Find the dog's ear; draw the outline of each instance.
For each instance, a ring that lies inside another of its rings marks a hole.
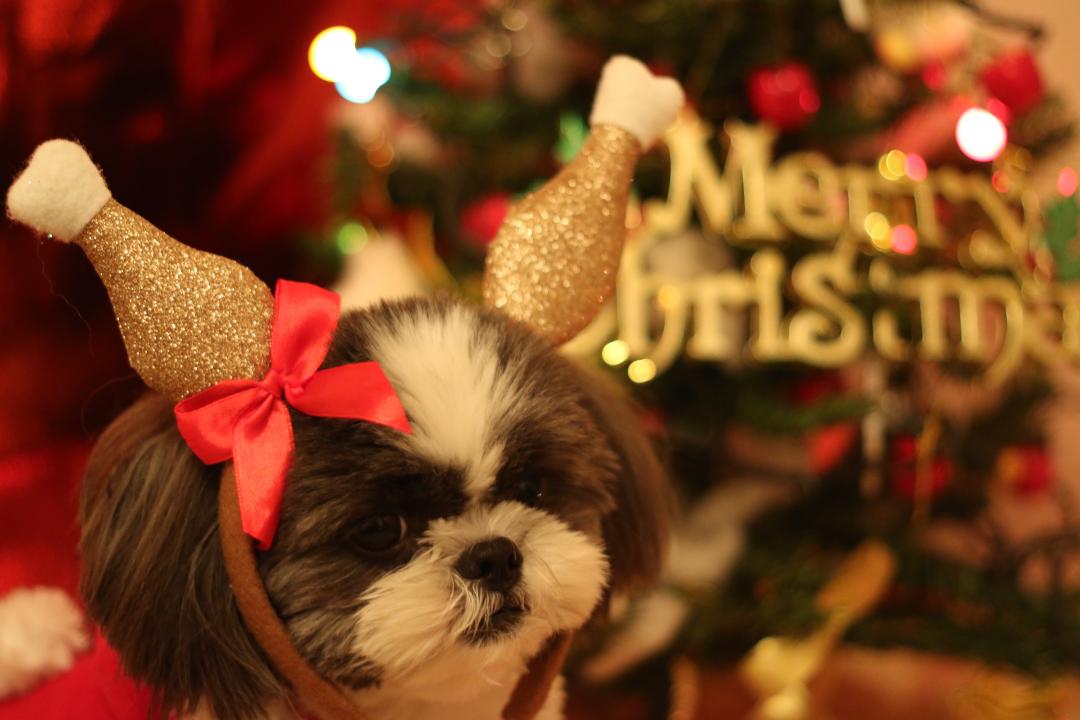
[[[611,590],[617,592],[633,591],[653,584],[659,575],[666,556],[672,505],[672,499],[666,476],[652,443],[644,433],[639,409],[622,387],[609,377],[594,370],[582,369],[582,388],[589,408],[619,461],[619,469],[613,490],[616,507],[603,521],[604,539],[611,564]]]
[[[80,500],[82,573],[81,588],[89,612],[119,655],[128,675],[152,688],[162,714],[191,712],[204,701],[220,720],[254,719],[265,704],[283,695],[280,685],[243,626],[228,583],[217,527],[217,490],[221,468],[204,466],[185,445],[175,426],[171,404],[159,396],[150,394],[121,415],[102,435],[90,458]]]

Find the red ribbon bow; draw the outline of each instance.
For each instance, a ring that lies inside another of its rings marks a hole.
[[[225,380],[176,404],[175,413],[179,431],[195,454],[207,465],[234,460],[239,505],[244,532],[258,541],[260,549],[269,550],[278,524],[286,474],[292,461],[294,441],[288,405],[307,415],[368,421],[412,433],[400,400],[376,361],[359,362],[318,371],[328,351],[339,318],[340,298],[336,293],[312,285],[281,280],[277,283],[271,343],[271,366],[263,380]]]

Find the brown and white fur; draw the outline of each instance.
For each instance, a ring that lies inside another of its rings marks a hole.
[[[412,299],[343,314],[324,367],[377,359],[398,393],[414,430],[411,436],[368,423],[293,414],[296,450],[275,542],[257,561],[270,598],[300,651],[321,674],[349,693],[373,720],[481,720],[498,718],[527,662],[555,632],[578,629],[593,617],[607,594],[651,581],[664,553],[667,502],[660,468],[626,400],[608,382],[576,366],[547,341],[500,315],[448,299]],[[163,710],[192,712],[200,705],[222,720],[263,717],[287,705],[287,690],[245,630],[229,589],[218,535],[216,501],[222,466],[202,466],[179,437],[168,402],[152,394],[127,411],[103,435],[91,460],[82,498],[82,587],[89,609],[133,677],[155,689]],[[557,681],[540,719],[562,718],[562,685]],[[390,549],[372,551],[395,537],[403,522],[404,534]]]

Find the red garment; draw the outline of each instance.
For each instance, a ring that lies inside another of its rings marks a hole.
[[[77,518],[78,491],[90,445],[84,441],[57,443],[0,458],[0,598],[16,588],[44,585],[61,589],[77,598],[78,570],[77,548],[78,536]],[[150,695],[122,673],[118,657],[103,639],[97,637],[90,652],[80,656],[69,672],[45,681],[25,694],[0,701],[0,720],[147,720],[150,716]]]
[[[148,690],[139,687],[123,673],[117,653],[98,635],[90,652],[79,657],[71,670],[44,682],[26,694],[0,702],[0,720],[132,720],[148,720],[151,716],[151,696]]]

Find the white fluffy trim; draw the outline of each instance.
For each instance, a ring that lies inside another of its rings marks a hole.
[[[678,82],[670,78],[663,78],[653,75],[643,63],[627,56],[615,56],[606,63],[602,73],[590,119],[591,125],[609,124],[628,130],[640,140],[644,149],[650,147],[672,121],[684,103],[684,93]]]
[[[72,666],[76,655],[89,647],[89,639],[80,610],[69,596],[59,589],[39,587],[15,590],[0,599],[0,699],[28,690],[39,681],[68,669]]]
[[[84,149],[76,143],[65,140],[50,140],[40,145],[32,155],[27,167],[11,186],[7,196],[7,212],[12,219],[64,241],[69,241],[75,238],[111,196],[102,176]]]

